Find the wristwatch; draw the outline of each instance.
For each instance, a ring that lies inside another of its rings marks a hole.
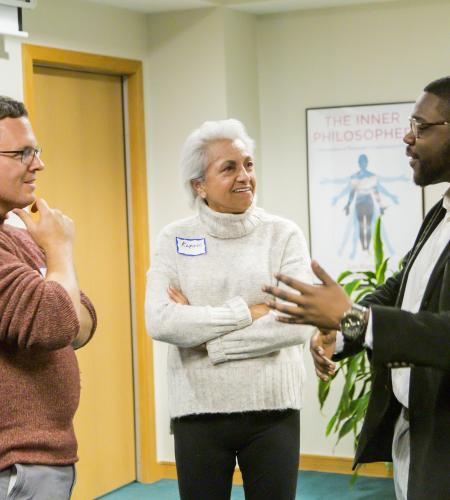
[[[364,337],[366,331],[369,315],[369,308],[354,303],[351,308],[346,312],[345,312],[340,321],[340,330],[344,337],[344,339],[353,341],[358,340]]]

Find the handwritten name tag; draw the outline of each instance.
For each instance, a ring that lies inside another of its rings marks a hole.
[[[191,256],[196,256],[208,253],[207,252],[205,238],[192,238],[194,239],[176,237],[177,253],[184,255]]]

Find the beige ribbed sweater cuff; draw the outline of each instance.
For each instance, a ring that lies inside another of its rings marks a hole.
[[[246,303],[240,296],[229,299],[226,303],[232,311],[237,321],[236,330],[244,328],[252,323],[251,313]],[[207,343],[207,348],[209,356],[213,364],[218,364],[227,361],[227,358],[222,343],[222,337],[215,338]]]

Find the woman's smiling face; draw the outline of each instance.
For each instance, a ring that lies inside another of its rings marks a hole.
[[[212,210],[224,213],[243,213],[251,206],[255,193],[256,183],[253,160],[251,155],[241,140],[237,139],[233,141],[225,139],[212,142],[208,149],[208,165],[205,171],[204,178],[192,181],[195,190],[207,203]]]

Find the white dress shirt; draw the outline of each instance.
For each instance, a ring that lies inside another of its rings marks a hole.
[[[440,256],[450,240],[450,187],[444,195],[443,206],[447,211],[446,215],[427,240],[415,260],[409,272],[402,302],[401,309],[414,313],[418,312],[431,274]],[[409,407],[410,368],[392,368],[392,378],[393,392],[400,403],[405,407]],[[365,344],[372,349],[373,344],[372,316],[370,313],[365,339]],[[343,347],[343,340],[342,335],[339,331],[338,333],[335,353],[342,351]]]

